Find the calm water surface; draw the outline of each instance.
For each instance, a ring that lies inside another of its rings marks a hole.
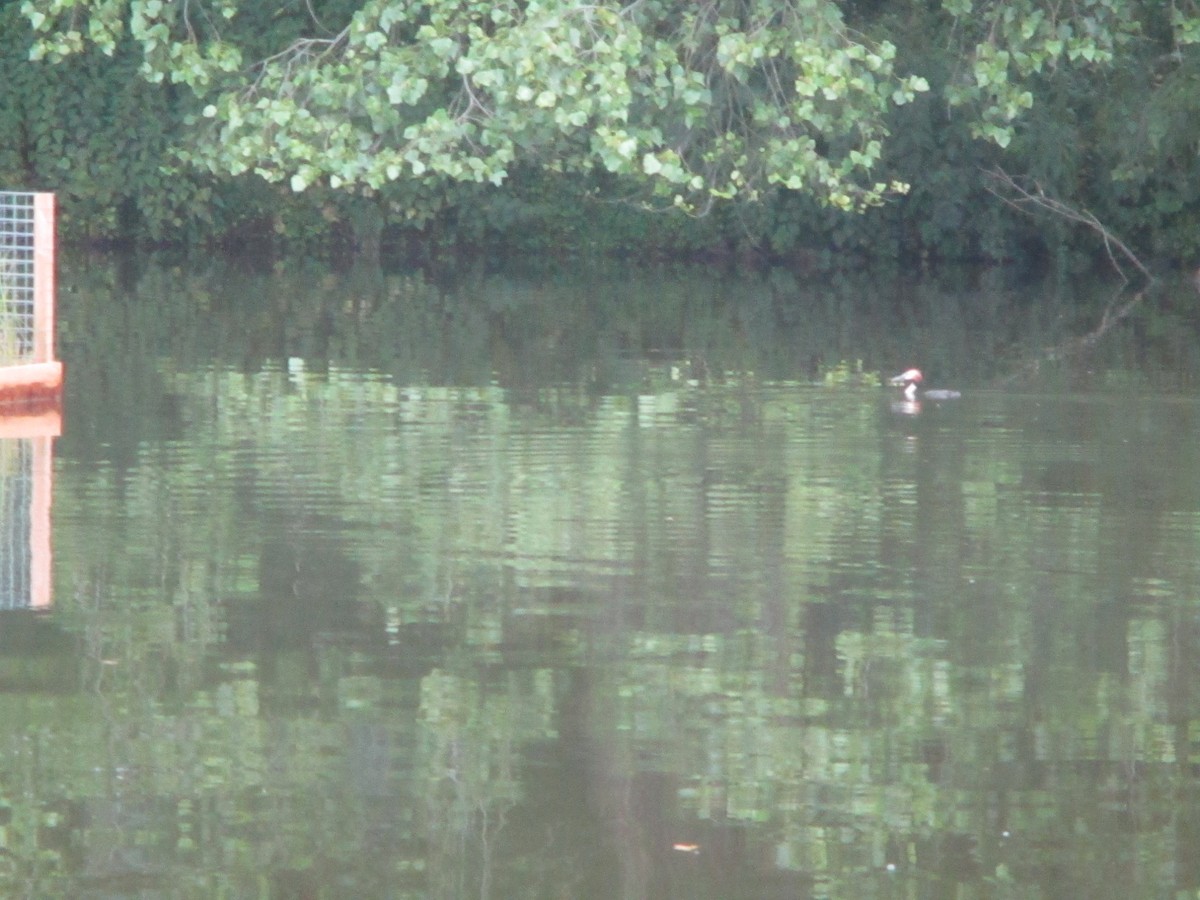
[[[0,613],[0,882],[12,897],[764,898],[1177,897],[1200,893],[1200,408],[1194,391],[1194,337],[1139,320],[1109,339],[1086,377],[999,391],[992,380],[1022,349],[1051,343],[1072,298],[1032,302],[1005,288],[912,286],[902,322],[879,315],[897,287],[863,291],[697,273],[437,278],[406,273],[220,272],[82,258],[64,267],[63,347],[69,387],[53,460],[52,590],[48,609]],[[839,360],[864,359],[868,372],[927,360],[968,390],[961,403],[899,411],[887,389],[824,374]],[[37,441],[0,441],[6,517],[25,504]],[[14,549],[14,584],[32,583]]]

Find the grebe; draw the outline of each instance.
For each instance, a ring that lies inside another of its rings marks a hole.
[[[918,386],[923,380],[923,375],[919,369],[912,368],[890,379],[890,384],[898,386],[904,385],[904,396],[910,403],[918,399]],[[937,389],[921,391],[919,397],[934,401],[958,399],[962,396],[960,391]]]

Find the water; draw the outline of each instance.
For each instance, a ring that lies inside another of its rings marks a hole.
[[[1199,891],[1196,680],[1200,647],[1200,408],[1180,336],[1115,333],[1084,377],[1002,391],[986,386],[1009,360],[981,346],[1043,346],[1064,323],[1063,303],[1015,305],[1011,292],[915,287],[904,325],[888,325],[864,291],[814,290],[807,318],[780,304],[778,283],[684,272],[523,277],[223,272],[79,260],[64,272],[63,340],[69,385],[53,473],[53,608],[0,613],[0,876],[10,896],[129,897],[745,898],[796,897],[1167,897]],[[898,346],[923,347],[967,397],[905,416],[892,392],[848,377],[815,384],[807,368],[858,358],[904,367]],[[942,344],[928,325],[954,308],[959,326]],[[1156,364],[1130,362],[1149,346]]]

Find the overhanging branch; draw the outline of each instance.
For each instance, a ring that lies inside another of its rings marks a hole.
[[[1126,284],[1130,280],[1116,257],[1119,253],[1151,283],[1156,279],[1133,251],[1092,213],[1085,209],[1076,208],[1047,194],[1043,187],[1035,180],[1028,180],[1028,187],[1001,168],[997,167],[986,173],[990,182],[984,186],[992,194],[1011,207],[1031,215],[1039,211],[1049,213],[1065,220],[1083,225],[1095,233],[1101,238],[1110,262]]]
[[[988,191],[1013,208],[1032,215],[1038,212],[1046,212],[1070,222],[1081,224],[1101,237],[1110,262],[1127,286],[1130,280],[1117,258],[1122,257],[1146,278],[1147,284],[1130,297],[1123,297],[1124,289],[1119,290],[1110,300],[1096,327],[1087,333],[1064,342],[1023,363],[1006,381],[1011,381],[1030,376],[1037,372],[1043,362],[1068,360],[1092,347],[1113,327],[1129,315],[1144,299],[1155,278],[1134,252],[1090,211],[1076,208],[1047,194],[1043,187],[1035,180],[1019,181],[1001,168],[997,167],[986,174],[991,182],[985,186]]]

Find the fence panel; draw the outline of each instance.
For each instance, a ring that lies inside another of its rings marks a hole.
[[[54,360],[54,278],[55,256],[54,195],[44,193],[0,192],[0,366],[50,362]]]

